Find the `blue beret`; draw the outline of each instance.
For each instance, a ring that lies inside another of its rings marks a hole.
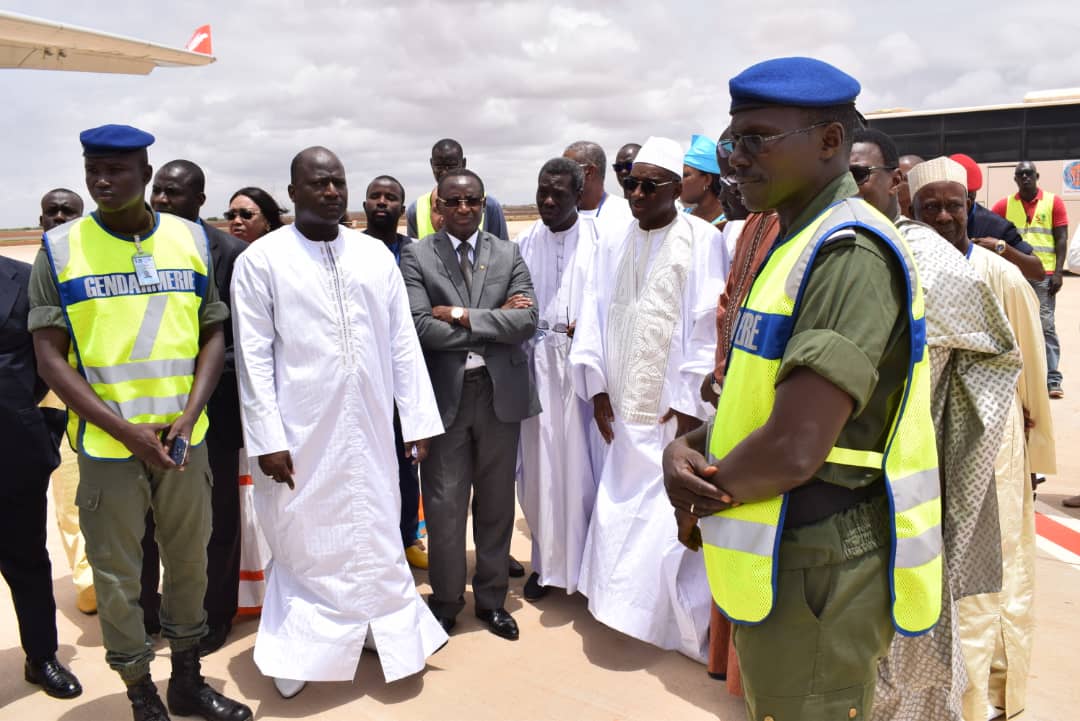
[[[706,136],[694,134],[692,140],[689,151],[684,156],[684,164],[705,173],[720,175],[721,171],[716,156],[716,141]]]
[[[127,125],[110,124],[82,131],[80,135],[80,141],[83,146],[84,156],[91,156],[110,155],[131,152],[145,148],[154,143],[154,136],[146,132]]]
[[[832,65],[816,59],[804,57],[788,57],[768,60],[752,66],[730,79],[731,113],[771,105],[809,108],[853,104],[861,89],[857,80]]]

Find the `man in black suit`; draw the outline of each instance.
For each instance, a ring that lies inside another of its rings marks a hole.
[[[74,698],[83,691],[76,677],[55,658],[58,645],[50,560],[46,548],[46,496],[50,473],[60,464],[59,444],[64,432],[65,415],[62,411],[38,407],[48,390],[37,374],[32,338],[28,330],[30,265],[0,256],[0,460],[4,470],[0,487],[0,571],[10,588],[18,622],[21,644],[26,655],[23,675],[28,682],[42,686],[48,695],[59,698]]]
[[[212,532],[207,549],[207,567],[208,583],[204,604],[207,614],[208,631],[200,642],[200,655],[206,656],[224,645],[238,606],[241,541],[238,475],[239,451],[243,444],[234,356],[232,323],[224,323],[225,362],[221,377],[207,405],[210,427],[206,439],[209,462],[213,478],[212,511]],[[174,160],[162,166],[154,176],[151,192],[151,204],[157,212],[171,213],[201,225],[206,232],[214,268],[214,277],[221,299],[231,310],[230,287],[235,259],[247,247],[244,242],[202,221],[198,214],[205,201],[205,175],[199,166],[188,160]],[[144,543],[144,554],[151,551],[156,592],[157,546],[150,538],[150,544]],[[148,569],[144,559],[144,594]]]
[[[498,636],[516,640],[519,628],[504,607],[508,583],[507,561],[514,520],[514,479],[520,421],[541,412],[522,343],[534,334],[538,318],[530,275],[516,245],[479,229],[485,201],[483,182],[472,170],[451,170],[439,180],[436,203],[445,220],[442,230],[404,248],[400,265],[446,433],[432,440],[428,458],[421,466],[423,500],[429,535],[430,579],[433,591],[428,605],[448,632],[463,607],[466,571],[465,535],[470,489],[473,493],[473,531],[477,566],[472,580],[476,615]]]

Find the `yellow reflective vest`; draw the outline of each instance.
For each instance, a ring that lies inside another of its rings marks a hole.
[[[1047,274],[1053,274],[1056,269],[1056,252],[1053,234],[1053,213],[1055,194],[1041,190],[1042,196],[1036,203],[1030,223],[1022,201],[1015,193],[1007,198],[1006,219],[1014,224],[1026,242],[1032,246],[1035,254],[1042,263],[1044,270]]]
[[[942,585],[941,499],[935,435],[932,422],[929,355],[926,351],[923,294],[908,247],[890,221],[860,199],[847,199],[834,204],[798,233],[774,248],[755,280],[737,318],[709,449],[711,457],[722,458],[769,419],[774,405],[776,379],[814,259],[823,245],[860,227],[879,236],[894,253],[905,271],[911,344],[909,366],[900,404],[892,421],[884,453],[861,449],[832,448],[826,462],[882,470],[891,507],[892,529],[890,568],[893,622],[899,632],[912,636],[933,628],[940,614]],[[766,620],[774,605],[778,555],[788,494],[764,501],[748,503],[700,520],[707,574],[714,599],[724,614],[737,623],[755,624]]]
[[[152,256],[158,282],[149,286],[140,283],[135,270],[136,243],[105,230],[94,214],[54,228],[45,234],[44,242],[71,336],[68,361],[87,381],[100,398],[114,413],[133,423],[170,423],[182,413],[192,388],[200,335],[199,312],[206,298],[210,258],[205,231],[196,224],[170,214],[155,214],[156,224],[150,234],[139,240],[142,255]],[[73,449],[95,459],[124,460],[133,456],[121,442],[69,410],[67,433]],[[193,446],[203,441],[209,424],[204,410],[195,424],[190,442]]]

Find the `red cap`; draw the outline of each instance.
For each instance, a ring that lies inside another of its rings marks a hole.
[[[977,162],[972,158],[965,154],[952,154],[949,158],[958,163],[964,167],[967,173],[967,188],[969,192],[977,191],[982,188],[983,180],[982,172]]]

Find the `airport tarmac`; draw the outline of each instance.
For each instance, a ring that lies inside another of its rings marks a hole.
[[[251,705],[257,719],[398,720],[598,720],[641,721],[658,719],[742,721],[745,717],[741,700],[727,695],[724,683],[710,680],[702,666],[674,652],[664,652],[603,627],[589,615],[585,598],[554,593],[533,605],[521,597],[523,579],[512,579],[507,606],[521,627],[521,640],[510,643],[487,632],[472,615],[472,594],[448,645],[431,658],[424,673],[390,684],[384,683],[376,654],[364,653],[353,683],[313,683],[292,700],[281,700],[269,679],[261,676],[251,657],[258,621],[239,619],[225,647],[204,660],[203,672],[214,687]],[[1075,445],[1080,434],[1080,278],[1068,277],[1058,300],[1057,324],[1062,346],[1066,399],[1053,401],[1059,472],[1039,488],[1036,607],[1037,627],[1026,711],[1019,718],[1028,721],[1058,721],[1077,717],[1080,699],[1076,660],[1080,637],[1080,511],[1061,508],[1060,499],[1080,492],[1080,456]],[[75,607],[75,592],[54,522],[50,497],[48,526],[60,641],[59,658],[78,675],[84,688],[83,696],[67,702],[50,698],[22,679],[23,656],[9,594],[0,597],[0,721],[120,721],[132,718],[121,681],[105,664],[98,617],[82,615]],[[157,638],[153,673],[163,696],[169,671],[167,643]],[[522,561],[529,559],[529,532],[519,511],[511,551]],[[32,260],[34,246],[0,246],[0,252]],[[426,572],[414,572],[420,591],[429,591]]]

